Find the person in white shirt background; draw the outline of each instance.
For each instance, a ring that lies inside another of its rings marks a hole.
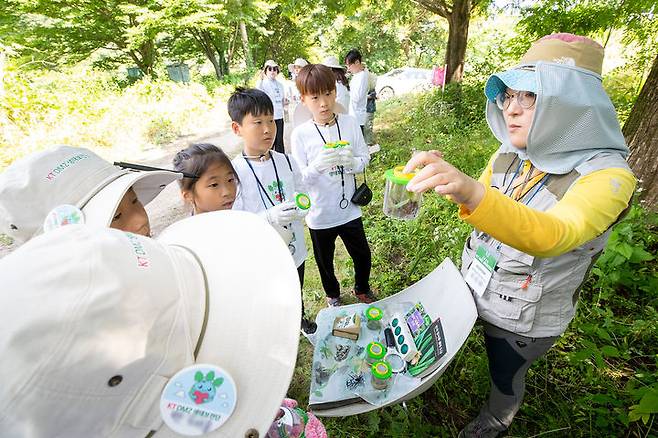
[[[266,60],[261,76],[261,78],[255,87],[266,93],[272,102],[274,110],[273,116],[276,126],[276,136],[272,148],[278,152],[284,153],[284,107],[287,102],[283,84],[276,79],[280,71],[278,64],[273,60]]]
[[[288,64],[288,70],[291,76],[290,80],[287,84],[286,95],[288,99],[288,108],[287,106],[288,117],[287,121],[292,121],[292,116],[294,113],[296,107],[300,101],[300,94],[296,86],[295,81],[298,74],[301,69],[309,63],[303,58],[296,58],[293,64]]]
[[[352,74],[352,78],[350,82],[350,97],[349,114],[355,117],[363,132],[366,119],[366,110],[368,90],[368,81],[369,83],[368,73],[362,61],[361,53],[356,49],[352,49],[345,55],[345,61],[348,71]]]
[[[343,106],[345,110],[349,110],[350,96],[350,91],[349,84],[345,72],[346,68],[339,63],[338,59],[334,56],[328,56],[323,60],[322,64],[332,69],[333,74],[336,78],[336,102]]]

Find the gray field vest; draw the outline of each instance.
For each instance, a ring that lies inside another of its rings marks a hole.
[[[558,336],[564,332],[574,315],[580,290],[592,266],[605,247],[610,231],[610,227],[603,234],[562,255],[548,258],[534,257],[504,244],[500,246],[500,258],[489,284],[481,297],[473,294],[480,318],[506,330],[530,337]],[[526,202],[531,197],[529,206],[536,210],[546,211],[558,203],[578,179],[595,171],[610,168],[630,169],[621,154],[604,152],[593,157],[570,172],[562,175],[550,174],[538,191],[534,187],[518,202]],[[504,190],[503,181],[507,185],[520,161],[516,153],[501,151],[492,164],[491,186]],[[482,241],[496,247],[499,242],[475,229],[465,244],[462,256],[462,274],[465,275],[473,260],[476,249]]]

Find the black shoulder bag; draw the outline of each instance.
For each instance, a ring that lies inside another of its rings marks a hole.
[[[372,190],[368,187],[366,177],[366,170],[364,167],[363,177],[364,175],[364,182],[357,187],[351,199],[351,202],[359,206],[364,206],[368,205],[371,201],[373,196]],[[356,176],[354,175],[355,186],[356,188]]]

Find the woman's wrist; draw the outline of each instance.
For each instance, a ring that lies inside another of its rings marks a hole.
[[[471,194],[468,198],[463,204],[470,212],[473,212],[479,205],[483,199],[485,195],[486,190],[483,184],[476,180],[472,180],[473,184]]]

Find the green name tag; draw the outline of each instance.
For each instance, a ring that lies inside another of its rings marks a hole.
[[[495,268],[497,261],[497,257],[489,252],[486,246],[480,245],[477,249],[476,253],[475,258],[483,264],[489,271],[493,272]]]
[[[492,251],[486,244],[480,244],[476,250],[475,257],[464,278],[465,282],[472,288],[474,293],[478,296],[482,296],[493,274],[499,255],[498,251]]]

